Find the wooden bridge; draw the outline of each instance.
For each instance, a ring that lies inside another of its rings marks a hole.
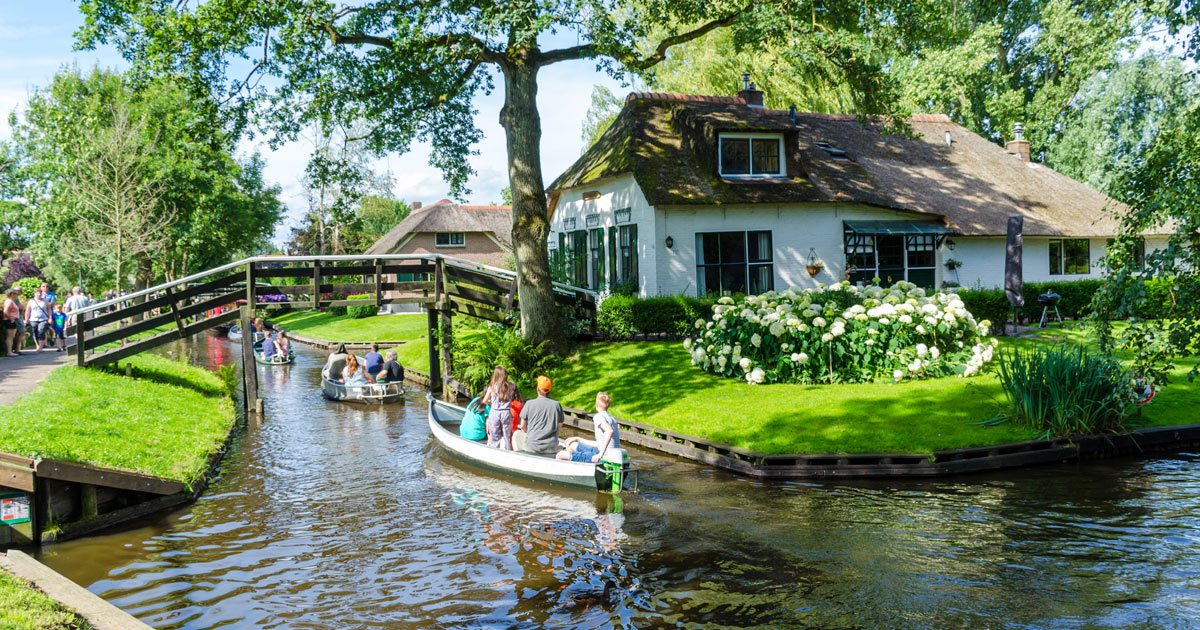
[[[431,391],[450,381],[451,315],[461,313],[497,322],[513,321],[520,305],[515,272],[439,254],[433,255],[321,256],[264,256],[252,257],[70,312],[77,320],[66,332],[76,338],[71,350],[79,366],[102,366],[223,324],[239,321],[242,329],[249,329],[256,309],[318,309],[337,306],[412,304],[428,313]],[[595,294],[586,289],[555,283],[555,299],[561,306],[578,309],[580,315],[593,321],[596,309]],[[243,335],[242,351],[246,406],[251,407],[257,397],[257,380],[253,350],[253,335]],[[346,299],[354,294],[367,294],[368,299]]]

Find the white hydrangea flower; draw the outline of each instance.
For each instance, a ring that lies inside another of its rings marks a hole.
[[[917,325],[916,329],[917,333],[922,334],[922,335],[927,334],[925,327],[921,325]]]
[[[765,378],[765,371],[756,367],[746,375],[748,383],[753,384],[761,384]]]
[[[937,360],[940,354],[939,349],[935,346],[928,348],[932,359]]]
[[[751,360],[748,358],[741,358],[738,363],[743,371],[748,371],[752,364]]]
[[[874,341],[873,339],[868,339],[864,341],[864,344],[868,346],[873,346],[875,342]]]
[[[907,315],[902,315],[899,317],[899,321],[904,324],[912,324],[913,320],[911,316]]]
[[[725,368],[728,362],[728,358],[724,355],[719,355],[717,359],[717,363],[722,370]]]
[[[822,342],[828,343],[832,341],[833,337],[833,335],[829,333],[824,333],[821,338]]]
[[[691,338],[686,338],[683,342],[683,346],[685,349],[690,351],[692,349],[693,341]]]
[[[928,347],[922,343],[918,343],[916,346],[916,350],[919,357],[925,356],[928,352]]]
[[[700,329],[698,328],[703,328],[705,324],[706,323],[704,319],[697,319],[694,325],[695,328]]]
[[[812,325],[818,328],[822,328],[825,327],[827,323],[825,319],[821,317],[817,317],[812,321]]]
[[[892,373],[894,379],[898,381],[903,379],[906,373],[902,370],[898,369]]]
[[[751,343],[755,348],[761,347],[762,337],[758,333],[754,333],[751,338]]]
[[[781,322],[777,321],[772,323],[769,327],[769,332],[772,336],[777,337],[781,336],[785,331],[785,325]]]

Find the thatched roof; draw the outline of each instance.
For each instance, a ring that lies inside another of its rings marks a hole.
[[[365,254],[392,254],[406,239],[410,234],[419,233],[454,232],[488,232],[507,248],[511,249],[512,206],[484,206],[462,205],[444,199],[416,210],[389,231],[367,250]]]
[[[917,138],[882,134],[875,125],[863,126],[854,116],[798,113],[794,126],[788,112],[749,107],[739,98],[636,93],[629,96],[620,115],[593,146],[548,187],[554,193],[613,176],[632,174],[652,206],[772,203],[851,202],[938,216],[955,232],[964,235],[1005,235],[1008,215],[1024,214],[1026,235],[1110,236],[1117,226],[1112,212],[1127,210],[1124,205],[1045,166],[1029,163],[941,115],[916,115],[910,121]],[[787,178],[740,181],[722,179],[717,172],[717,136],[722,131],[783,132],[786,148]],[[818,141],[845,151],[851,161],[836,162]],[[946,145],[946,132],[950,133],[952,146]]]

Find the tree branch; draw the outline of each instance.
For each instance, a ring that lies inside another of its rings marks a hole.
[[[649,68],[663,61],[667,52],[671,47],[697,39],[718,28],[729,26],[752,7],[753,1],[745,6],[723,17],[704,24],[691,31],[664,38],[657,46],[654,53],[649,56],[641,58],[632,57],[618,58],[616,59],[631,69],[642,70]],[[548,65],[563,61],[596,57],[604,54],[591,43],[541,53],[538,58],[540,65]]]

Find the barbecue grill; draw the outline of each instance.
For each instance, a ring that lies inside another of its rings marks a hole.
[[[1061,300],[1061,295],[1050,290],[1045,293],[1039,295],[1037,299],[1038,303],[1044,307],[1039,325],[1040,328],[1045,328],[1047,324],[1047,318],[1050,310],[1053,309],[1054,314],[1061,326],[1063,322],[1061,315],[1058,309],[1058,304]]]

